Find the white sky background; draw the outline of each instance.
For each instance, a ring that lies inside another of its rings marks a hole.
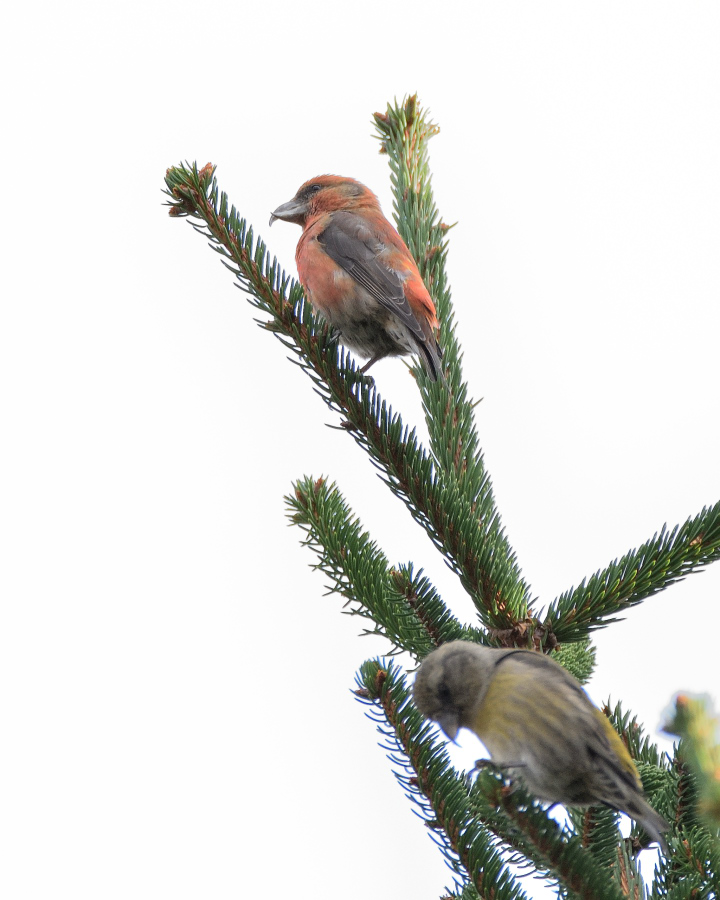
[[[457,616],[474,622],[474,608],[435,550],[348,436],[324,426],[336,422],[278,342],[259,330],[231,275],[185,222],[168,219],[161,194],[165,168],[184,159],[217,163],[220,185],[292,273],[299,228],[281,222],[268,231],[269,213],[311,176],[327,172],[355,176],[377,192],[388,215],[392,209],[387,163],[371,136],[371,113],[415,90],[443,129],[430,145],[436,202],[452,230],[449,269],[468,382],[478,398],[478,426],[503,520],[526,577],[543,603],[651,536],[665,523],[677,524],[720,498],[718,387],[720,324],[720,8],[715,3],[503,3],[455,4],[223,3],[44,4],[13,13],[5,35],[3,276],[0,356],[2,443],[2,789],[3,898],[165,898],[272,896],[437,898],[452,877],[396,784],[372,726],[350,694],[360,662],[385,650],[383,642],[356,638],[363,622],[345,617],[284,517],[283,496],[304,473],[334,478],[391,561],[424,566]],[[716,626],[720,566],[652,598],[597,637],[599,663],[589,691],[597,701],[620,698],[653,731],[678,688],[718,695]],[[421,422],[420,399],[402,362],[388,360],[372,370],[383,396],[411,423]]]

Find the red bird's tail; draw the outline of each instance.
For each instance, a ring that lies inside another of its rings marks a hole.
[[[441,381],[445,381],[441,363],[442,357],[442,351],[436,339],[433,335],[430,339],[423,342],[417,341],[418,354],[427,375],[433,381],[437,381],[439,377]]]

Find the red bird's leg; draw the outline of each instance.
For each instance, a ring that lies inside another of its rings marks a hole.
[[[374,356],[366,363],[359,369],[360,373],[365,374],[370,367],[375,363],[381,359],[385,357],[386,354],[379,354]]]

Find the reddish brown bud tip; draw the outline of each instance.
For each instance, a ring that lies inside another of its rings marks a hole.
[[[208,163],[199,171],[198,176],[201,184],[205,189],[212,179],[216,167],[212,163]]]
[[[416,115],[417,103],[417,94],[412,94],[406,101],[404,109],[406,120],[408,126],[413,124]]]

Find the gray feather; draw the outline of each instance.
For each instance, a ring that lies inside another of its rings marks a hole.
[[[384,265],[379,256],[387,247],[373,232],[362,217],[350,212],[340,211],[335,213],[329,226],[317,238],[324,251],[360,285],[404,324],[422,347],[427,339],[404,294],[403,282],[399,275]]]

